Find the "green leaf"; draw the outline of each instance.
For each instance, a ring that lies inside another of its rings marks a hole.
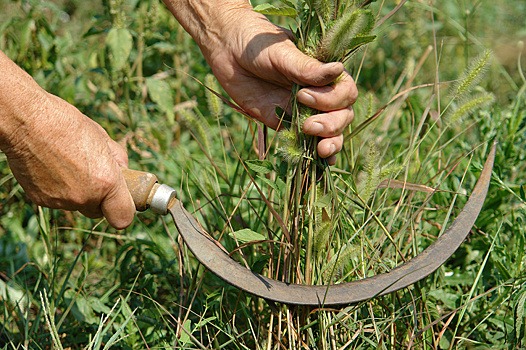
[[[524,334],[524,329],[525,313],[526,293],[522,293],[519,297],[519,298],[516,305],[515,312],[515,322],[516,340],[519,341],[523,338]]]
[[[366,36],[359,36],[352,39],[349,45],[349,50],[353,50],[359,47],[367,44],[373,42],[376,38],[376,36],[374,35],[370,35]]]
[[[166,114],[170,123],[173,124],[175,119],[174,108],[174,101],[171,87],[166,81],[153,78],[146,78],[146,83],[149,95],[152,101],[156,103],[159,109]]]
[[[327,193],[320,198],[318,198],[314,205],[315,206],[319,208],[330,208],[333,198],[333,197],[331,193]]]
[[[218,318],[214,316],[210,316],[212,317],[205,318],[200,320],[199,321],[195,326],[197,328],[201,328],[208,324],[209,323],[216,320]]]
[[[15,288],[11,286],[7,283],[0,279],[0,300],[2,300],[2,303],[8,303],[12,305],[16,305],[21,309],[19,310],[25,311],[29,305],[28,306],[28,302],[29,298],[25,298],[24,292]]]
[[[121,70],[125,65],[130,55],[133,44],[133,39],[131,34],[129,30],[125,28],[112,28],[109,32],[106,38],[106,43],[110,51],[111,55],[112,66],[114,70]]]
[[[285,0],[281,0],[281,3],[285,4],[287,6],[292,8],[296,8],[297,2],[297,0],[291,0],[293,1]]]
[[[289,17],[296,17],[298,14],[295,8],[286,5],[282,6],[276,6],[271,4],[265,3],[267,4],[261,4],[254,7],[254,11],[266,15],[282,16]]]
[[[258,174],[262,174],[264,175],[268,174],[274,170],[273,164],[270,161],[266,160],[250,160],[246,162],[247,167]]]
[[[439,344],[439,348],[442,349],[449,349],[451,345],[451,340],[449,339],[450,335],[449,332],[445,332],[443,336],[441,338],[440,336]]]
[[[261,241],[266,239],[266,237],[259,233],[255,232],[250,229],[246,228],[248,229],[242,229],[229,234],[230,236],[234,238],[241,243],[244,243],[256,241]]]
[[[457,294],[453,293],[443,290],[433,290],[428,293],[428,295],[434,298],[438,301],[441,301],[444,305],[450,309],[455,309],[457,306],[459,300],[459,296]]]
[[[192,332],[192,321],[188,318],[183,324],[183,331],[182,331],[180,336],[179,341],[181,345],[188,345],[192,344],[192,341],[190,335]]]
[[[257,177],[264,183],[273,189],[281,199],[281,195],[284,190],[286,185],[284,181],[282,179],[278,178],[274,180],[271,180],[261,175]]]
[[[74,299],[75,303],[71,310],[72,315],[80,322],[85,322],[89,324],[96,324],[99,322],[99,318],[95,314],[90,302],[83,296],[74,294],[70,289],[69,297],[70,295]]]
[[[171,43],[167,42],[158,42],[150,46],[151,49],[154,49],[161,53],[166,54],[173,54],[177,52],[177,46]]]
[[[44,50],[46,52],[50,51],[52,47],[54,44],[54,37],[47,32],[45,31],[39,31],[37,35],[39,42]]]
[[[90,305],[94,312],[101,313],[108,315],[111,313],[111,309],[101,301],[101,299],[97,297],[90,297],[89,296],[88,301]]]

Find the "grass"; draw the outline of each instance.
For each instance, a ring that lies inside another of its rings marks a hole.
[[[525,346],[525,205],[526,111],[525,51],[520,56],[518,41],[526,37],[526,8],[522,1],[471,1],[407,2],[397,14],[375,31],[377,38],[347,63],[359,86],[361,97],[355,106],[356,118],[331,176],[341,209],[338,229],[330,237],[321,225],[312,244],[313,272],[320,283],[347,281],[387,271],[423,250],[443,231],[461,209],[473,187],[492,139],[498,139],[499,145],[490,191],[485,206],[468,240],[438,272],[411,287],[370,301],[335,309],[277,306],[236,290],[203,269],[189,253],[169,220],[150,213],[139,214],[130,229],[116,232],[103,221],[90,220],[73,213],[38,208],[27,201],[0,154],[0,342],[2,349],[154,349],[159,348],[288,349],[305,348],[333,349],[406,348],[431,349],[481,348],[520,348]],[[279,224],[268,208],[284,203],[286,183],[281,176],[284,166],[275,153],[277,137],[269,131],[272,152],[264,162],[257,159],[256,125],[215,101],[198,81],[215,84],[196,46],[157,0],[143,1],[110,1],[85,8],[82,2],[1,2],[0,48],[34,76],[43,87],[69,101],[103,125],[113,137],[127,146],[132,167],[154,172],[162,181],[176,188],[187,208],[240,262],[261,273],[276,274],[282,267],[277,259],[284,244]],[[463,94],[451,93],[452,86],[461,86],[488,48],[493,50],[486,73]],[[372,12],[383,17],[396,5],[378,0],[371,5]],[[111,29],[119,29],[124,40],[107,40]],[[321,197],[315,204],[322,212],[326,204]]]

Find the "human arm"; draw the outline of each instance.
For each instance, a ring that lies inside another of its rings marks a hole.
[[[189,34],[194,38],[221,85],[234,101],[254,118],[273,128],[278,126],[279,120],[275,113],[276,106],[286,109],[291,95],[292,84],[296,83],[304,87],[297,94],[298,102],[323,112],[306,120],[303,127],[305,133],[322,137],[318,145],[318,154],[333,163],[335,154],[340,151],[343,145],[343,131],[353,119],[352,105],[357,97],[357,88],[351,76],[345,72],[342,63],[322,63],[301,53],[292,42],[289,32],[269,22],[266,17],[253,11],[247,0],[227,0],[219,2],[212,0],[164,0],[166,5]]]
[[[105,216],[110,224],[117,228],[124,228],[130,224],[135,214],[135,207],[120,169],[128,164],[125,150],[110,138],[103,128],[65,101],[45,91],[25,72],[0,51],[0,150],[6,154],[9,165],[15,177],[31,200],[36,204],[56,209],[77,210],[86,216],[94,218]]]

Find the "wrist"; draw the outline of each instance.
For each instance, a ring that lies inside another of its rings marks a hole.
[[[48,95],[28,74],[19,67],[0,51],[0,150],[5,152],[15,148],[21,147],[26,135],[30,134],[31,125],[35,125],[35,116],[39,115],[38,110],[47,105]]]
[[[253,11],[252,7],[247,0],[224,0],[220,1],[203,0],[199,1],[181,0],[163,0],[178,21],[183,27],[192,37],[198,45],[207,60],[214,55],[216,51],[225,49],[225,46],[230,44],[236,40],[235,35],[235,31],[239,31],[240,22],[248,18],[257,17],[266,21],[265,17]]]

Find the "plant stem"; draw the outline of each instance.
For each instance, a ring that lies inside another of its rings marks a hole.
[[[309,215],[310,219],[308,222],[307,245],[306,251],[305,266],[305,279],[307,284],[312,284],[313,279],[312,272],[312,255],[314,236],[315,222],[316,214],[315,210],[316,194],[316,187],[314,186],[311,190],[309,194],[309,203],[306,210]],[[316,169],[311,167],[310,172],[310,183],[315,185],[316,181]]]

